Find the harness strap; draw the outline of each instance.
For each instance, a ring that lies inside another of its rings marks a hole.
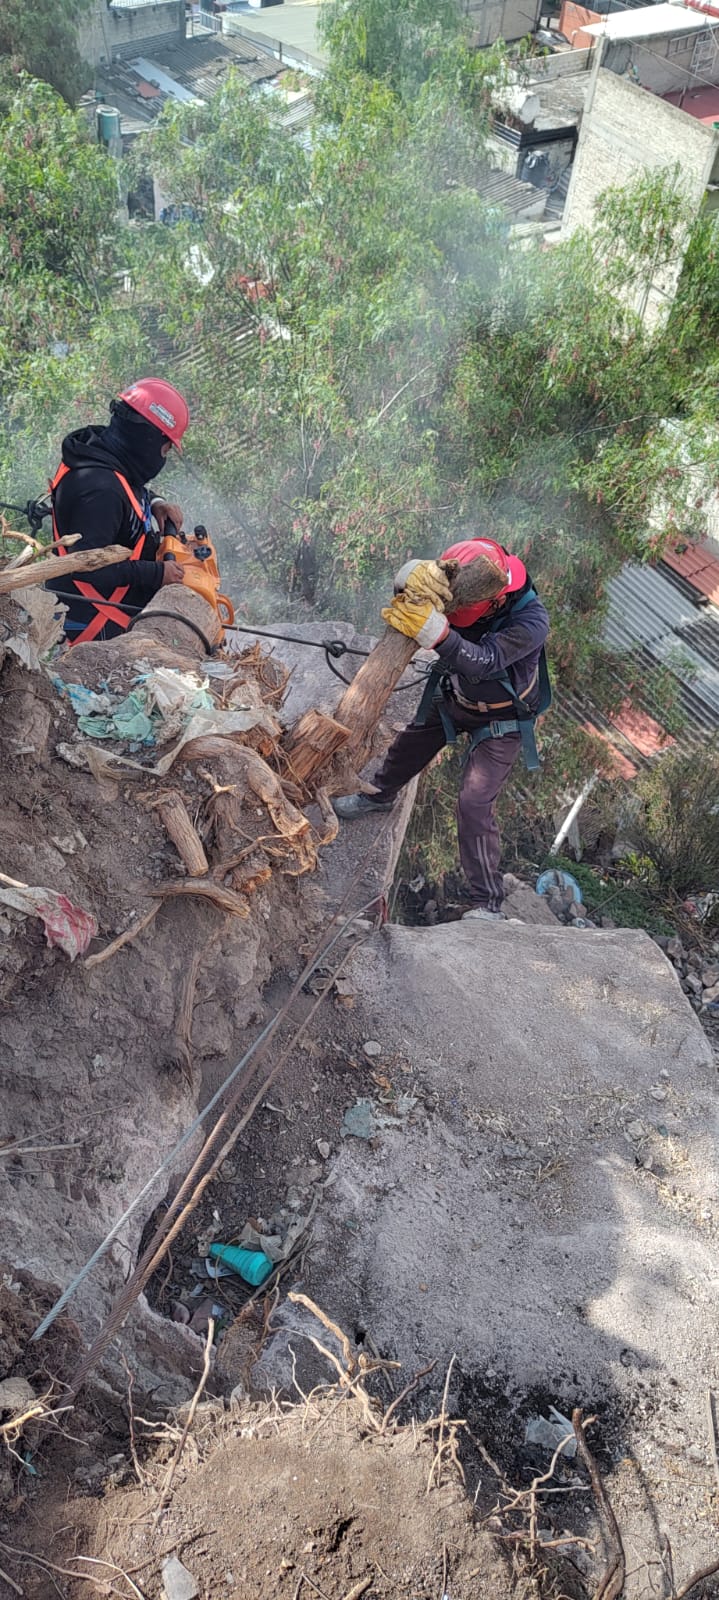
[[[520,733],[523,756],[527,770],[531,772],[539,769],[540,763],[535,734],[535,717],[532,715],[514,719],[505,719],[498,721],[493,721],[486,726],[475,730],[471,736],[465,763],[477,747],[486,740],[500,738],[513,734]]]

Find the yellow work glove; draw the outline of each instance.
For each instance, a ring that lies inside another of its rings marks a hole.
[[[417,601],[429,600],[438,610],[445,610],[451,606],[453,597],[451,587],[446,575],[439,563],[433,560],[412,560],[405,563],[394,576],[394,594],[403,594],[408,600]]]
[[[415,640],[422,647],[432,649],[446,636],[449,630],[449,625],[442,613],[435,608],[429,600],[411,601],[404,593],[395,596],[389,606],[382,610],[381,615],[386,623],[404,636]]]

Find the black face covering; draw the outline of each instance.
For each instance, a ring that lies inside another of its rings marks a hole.
[[[117,400],[111,405],[111,420],[105,432],[105,444],[126,464],[128,476],[136,483],[145,484],[155,478],[165,465],[165,457],[162,453],[163,446],[167,444],[165,436],[159,429],[142,417],[124,402]]]

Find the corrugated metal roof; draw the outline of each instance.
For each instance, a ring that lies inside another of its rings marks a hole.
[[[535,208],[541,210],[546,202],[546,190],[539,189],[499,169],[489,169],[477,183],[478,191],[489,204],[499,206],[511,216],[520,217]]]
[[[680,630],[696,619],[696,607],[668,582],[659,570],[650,567],[627,565],[608,586],[609,606],[606,629],[606,639],[611,648],[621,651],[633,648],[638,644],[645,644],[649,647],[666,636],[668,632]]]
[[[667,569],[628,565],[608,586],[609,606],[605,631],[606,642],[618,655],[632,658],[632,677],[640,676],[643,662],[667,668],[677,682],[679,697],[687,722],[686,741],[691,742],[719,729],[719,609],[707,603],[698,591],[693,598],[689,583],[685,581],[678,585]]]

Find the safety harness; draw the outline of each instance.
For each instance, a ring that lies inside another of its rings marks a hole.
[[[538,703],[535,711],[530,711],[505,673],[496,679],[508,695],[508,701],[492,705],[462,703],[472,710],[500,710],[504,705],[513,707],[516,714],[510,718],[493,719],[485,726],[478,728],[472,733],[466,760],[483,741],[520,733],[523,757],[528,771],[536,771],[540,765],[535,733],[536,719],[549,708],[553,699],[545,651],[542,647],[535,677],[524,694],[529,694],[536,685],[538,689]],[[434,667],[430,674],[414,721],[421,726],[425,724],[433,707],[437,709],[448,744],[456,744],[459,732],[452,719],[447,698],[455,698],[450,676],[440,667]],[[532,587],[509,608],[501,611],[488,628],[487,633],[496,633],[509,624],[526,605],[539,598]]]
[[[131,612],[118,609],[129,590],[129,585],[118,586],[108,597],[103,596],[91,583],[73,577],[74,586],[79,596],[94,605],[95,614],[84,628],[70,643],[74,645],[83,642],[91,642],[100,634],[108,622],[123,630],[127,630],[131,620]],[[139,500],[125,478],[118,470],[115,474],[133,509],[143,526],[137,540],[129,551],[128,560],[135,561],[141,559],[146,535],[151,529],[151,512],[149,502],[145,505]],[[62,462],[50,485],[53,538],[59,554],[64,556],[67,552],[62,543],[55,516],[55,495],[60,482],[72,469]]]

